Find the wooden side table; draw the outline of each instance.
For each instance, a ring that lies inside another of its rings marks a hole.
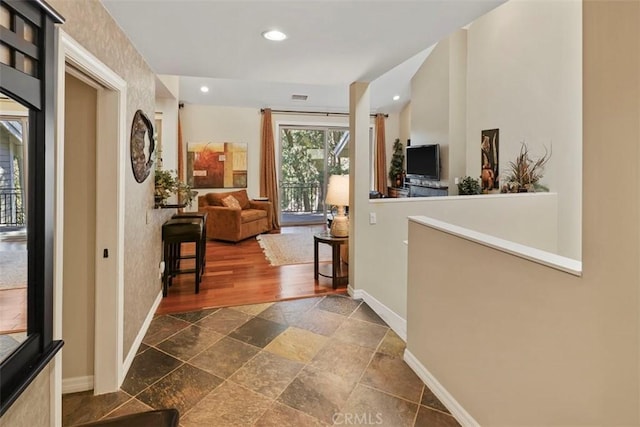
[[[314,280],[318,281],[319,275],[332,278],[332,286],[335,290],[339,284],[348,284],[348,273],[347,268],[342,269],[341,266],[340,247],[344,244],[348,244],[348,237],[333,237],[328,232],[317,234],[314,235]],[[322,243],[330,245],[332,249],[332,271],[330,276],[319,272],[319,243]],[[341,276],[337,274],[342,270],[343,270]]]

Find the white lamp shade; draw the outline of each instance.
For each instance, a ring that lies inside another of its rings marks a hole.
[[[330,205],[339,206],[349,206],[349,175],[331,175],[329,181],[326,199],[326,203]]]

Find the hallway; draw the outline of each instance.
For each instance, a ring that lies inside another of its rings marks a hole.
[[[63,396],[63,426],[158,408],[177,407],[181,415],[181,426],[316,426],[370,423],[387,426],[458,426],[456,421],[402,359],[404,343],[364,302],[341,296],[329,296],[157,316],[153,321],[120,392],[95,397],[88,392]]]

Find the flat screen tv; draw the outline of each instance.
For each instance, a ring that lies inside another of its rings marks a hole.
[[[406,150],[406,154],[407,176],[410,178],[415,178],[438,181],[440,178],[440,161],[439,144],[429,144],[431,145],[409,146]]]

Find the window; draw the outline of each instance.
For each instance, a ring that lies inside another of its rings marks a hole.
[[[2,168],[9,171],[0,178],[14,185],[13,190],[2,202],[3,217],[11,222],[11,226],[25,235],[24,258],[13,254],[7,258],[7,269],[18,268],[17,281],[25,281],[26,331],[13,343],[9,342],[8,349],[0,360],[0,416],[7,410],[62,346],[62,342],[53,340],[53,219],[54,173],[53,129],[54,111],[54,24],[63,21],[49,7],[39,2],[10,1],[0,4],[0,21],[3,37],[0,43],[0,92],[4,119],[1,126],[9,149],[9,159]],[[16,110],[25,112],[29,119],[14,117]],[[0,335],[0,339],[6,342],[7,335]]]

